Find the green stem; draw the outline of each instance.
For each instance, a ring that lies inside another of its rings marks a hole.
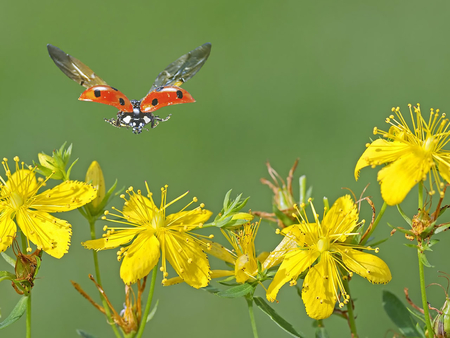
[[[423,181],[420,181],[418,187],[418,208],[421,210],[423,210]]]
[[[373,224],[371,229],[367,235],[364,239],[360,244],[363,245],[365,244],[372,234],[376,228],[384,214],[387,207],[387,203],[385,202],[384,202]]]
[[[27,308],[26,325],[26,338],[31,338],[31,293],[29,293],[27,297],[28,297],[27,302]]]
[[[27,302],[27,306],[26,325],[26,338],[31,338],[31,293],[29,293],[27,297],[28,297]],[[22,247],[22,252],[24,252],[24,254],[27,254],[27,239],[25,235],[20,230]]]
[[[253,336],[254,338],[258,338],[258,336],[256,324],[254,316],[253,305],[253,299],[250,299],[246,298],[247,303],[250,317],[251,324],[252,326]]]
[[[135,338],[141,338],[142,335],[146,326],[147,318],[150,312],[153,295],[154,294],[155,284],[157,273],[158,268],[156,264],[153,270],[151,283],[146,306],[143,316],[141,317],[141,321],[139,329],[137,334]]]
[[[418,250],[419,272],[420,280],[420,284],[422,299],[422,304],[424,312],[424,315],[425,319],[429,338],[433,338],[434,336],[434,332],[432,327],[430,318],[428,305],[426,293],[426,287],[424,273],[424,268],[421,256],[423,253],[419,250]]]
[[[358,336],[357,332],[355,319],[353,309],[353,300],[351,296],[349,286],[348,279],[343,279],[343,284],[346,291],[349,296],[350,296],[349,301],[347,304],[348,323],[351,331],[351,334],[352,338],[357,338]]]
[[[108,323],[112,323],[111,326],[117,338],[122,338],[122,336],[119,331],[117,327],[113,322],[110,309],[102,293],[100,292],[99,292],[106,315],[108,319]],[[99,267],[98,259],[98,255],[96,250],[92,250],[93,254],[96,278],[98,285],[102,287],[101,277]],[[95,220],[89,221],[90,227],[91,239],[94,240],[95,238]]]

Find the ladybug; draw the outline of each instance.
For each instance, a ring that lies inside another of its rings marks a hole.
[[[117,118],[105,119],[105,121],[116,127],[131,127],[134,134],[140,134],[148,123],[153,129],[161,122],[165,122],[170,118],[171,114],[164,119],[152,113],[160,108],[171,105],[192,102],[196,102],[188,92],[179,86],[194,76],[200,69],[210,55],[211,43],[205,43],[174,61],[169,65],[158,75],[146,96],[140,100],[130,100],[121,92],[115,88],[110,86],[82,62],[49,43],[47,48],[51,58],[64,74],[81,85],[87,88],[80,96],[78,100],[97,102],[113,106],[118,109]]]

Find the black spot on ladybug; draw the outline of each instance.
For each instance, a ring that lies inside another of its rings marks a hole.
[[[164,88],[164,86],[162,86],[155,89],[157,90],[155,91],[159,92],[163,90]]]
[[[177,98],[182,99],[183,98],[183,94],[182,91],[179,90],[175,93],[177,94]]]
[[[95,97],[97,97],[97,98],[101,96],[101,91],[99,89],[95,89],[94,92]]]
[[[119,98],[120,105],[124,106],[125,104],[125,102],[123,98]]]
[[[118,91],[119,90],[113,87],[111,87],[114,91]]]
[[[158,105],[158,99],[156,98],[152,100],[152,105],[154,106]]]

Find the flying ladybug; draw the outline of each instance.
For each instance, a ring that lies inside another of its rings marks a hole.
[[[60,49],[50,44],[46,45],[51,58],[64,74],[81,85],[87,88],[80,96],[78,100],[97,102],[113,106],[118,109],[117,118],[105,119],[105,121],[116,127],[131,127],[134,134],[140,134],[148,123],[153,129],[161,122],[165,122],[170,118],[171,114],[164,119],[152,113],[162,107],[177,104],[195,102],[191,95],[185,90],[179,87],[185,82],[194,76],[200,69],[209,57],[211,49],[211,43],[205,43],[174,61],[163,70],[156,78],[147,95],[142,100],[130,100],[121,92],[115,88],[110,86],[83,63]]]

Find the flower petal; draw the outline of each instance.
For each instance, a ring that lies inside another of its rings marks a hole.
[[[307,274],[302,287],[302,297],[308,316],[314,319],[323,319],[329,317],[333,312],[337,300],[335,295],[335,291],[337,287],[337,282],[336,278],[339,278],[336,273],[336,266],[334,260],[327,253],[323,253],[320,262],[311,268]]]
[[[5,211],[0,214],[0,252],[2,252],[6,250],[12,243],[15,237],[15,236],[17,229],[16,225],[12,219],[11,218],[11,212],[5,212]]]
[[[410,145],[406,143],[395,141],[391,142],[384,139],[377,139],[371,143],[364,152],[358,161],[355,168],[354,174],[356,180],[358,179],[360,170],[367,166],[374,166],[395,161],[403,155],[410,151]]]
[[[81,243],[86,249],[102,250],[115,248],[122,245],[129,243],[133,238],[139,234],[142,230],[138,228],[135,229],[131,228],[131,229],[116,231],[106,237],[100,238],[101,239],[90,240]]]
[[[381,259],[374,255],[363,252],[358,250],[350,249],[345,248],[344,250],[340,250],[344,264],[351,270],[370,281],[371,283],[380,284],[385,284],[389,282],[392,278],[390,270],[386,263]]]
[[[24,209],[19,209],[16,213],[16,218],[17,224],[28,239],[35,244],[38,248],[43,250],[48,254],[56,258],[61,258],[64,254],[68,252],[72,231],[71,226],[67,221],[59,219],[47,213],[40,211],[35,211]]]
[[[230,270],[211,270],[211,278],[220,278],[225,277],[232,276],[234,275],[234,271]],[[169,286],[177,284],[184,282],[184,281],[181,277],[177,276],[169,279],[163,280],[163,286]]]
[[[36,196],[31,206],[29,207],[45,212],[60,212],[72,210],[80,207],[92,201],[96,196],[97,192],[92,186],[83,182],[73,181],[66,181],[51,189],[47,190]]]
[[[283,261],[272,282],[267,290],[266,297],[271,302],[275,301],[279,290],[286,283],[291,280],[295,281],[302,272],[314,263],[315,260],[319,257],[320,253],[315,250],[303,249],[299,248],[295,250],[288,253],[285,257]]]
[[[202,251],[201,247],[194,238],[184,232],[164,231],[157,238],[164,237],[161,241],[162,243],[163,258],[165,256],[178,275],[185,280],[185,282],[195,288],[199,288],[207,286],[211,278],[209,263],[206,254]]]
[[[283,239],[278,245],[269,255],[264,261],[262,265],[263,270],[268,269],[280,263],[286,253],[298,247],[298,243],[303,243],[303,236],[300,230],[296,224],[283,228],[282,233],[285,234]]]
[[[410,147],[410,152],[406,154],[394,162],[380,170],[377,178],[380,183],[382,196],[385,202],[389,205],[395,205],[401,203],[413,186],[423,179],[429,171],[434,162],[426,156],[424,152],[419,149],[412,151]]]
[[[357,206],[353,201],[350,195],[345,195],[336,200],[336,201],[325,216],[322,222],[322,227],[325,233],[332,234],[342,234],[341,238],[339,238],[339,241],[345,241],[346,237],[345,235],[353,230],[357,224],[358,216]]]
[[[160,242],[154,235],[150,235],[150,232],[144,232],[137,237],[129,247],[124,256],[120,271],[120,276],[125,284],[135,283],[139,279],[141,279],[148,275],[158,262],[160,255]]]
[[[166,227],[177,227],[182,226],[184,229],[184,231],[189,231],[196,228],[200,225],[202,225],[211,217],[212,213],[211,211],[204,209],[197,208],[189,211],[183,211],[168,215],[165,221]]]
[[[34,195],[38,189],[38,184],[36,180],[35,173],[36,172],[24,169],[20,169],[15,172],[9,177],[7,183],[6,181],[6,186],[9,191],[13,191],[17,194],[24,200],[25,200]]]
[[[150,199],[139,194],[131,194],[128,201],[125,204],[123,208],[123,213],[127,220],[131,222],[143,225],[147,223],[154,218],[155,214],[159,211],[155,204]]]
[[[448,164],[450,161],[450,159],[447,158],[445,158],[449,156],[441,156],[440,160],[438,161],[439,165],[438,166],[440,175],[448,182],[446,183],[450,183],[450,167]]]

